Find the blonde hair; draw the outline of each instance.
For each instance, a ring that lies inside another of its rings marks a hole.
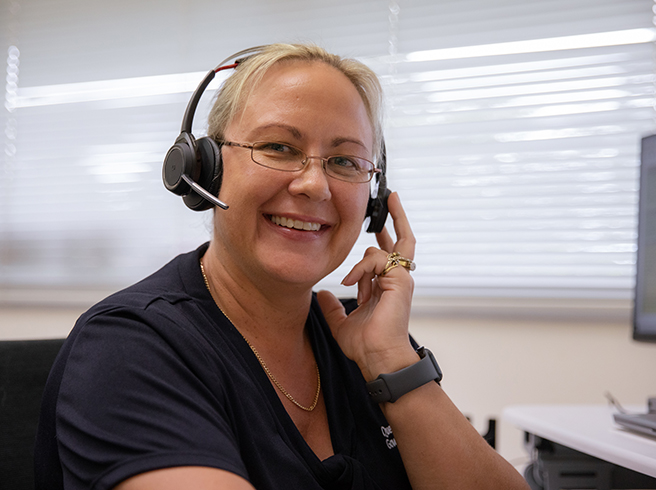
[[[354,85],[361,97],[374,132],[374,157],[379,158],[383,135],[382,124],[383,92],[377,76],[372,70],[359,61],[334,55],[319,47],[311,44],[271,44],[264,47],[240,63],[233,74],[226,80],[218,92],[208,118],[208,136],[218,141],[223,141],[226,129],[236,115],[243,107],[250,93],[262,79],[270,68],[277,63],[288,61],[322,62],[337,69],[347,77]]]

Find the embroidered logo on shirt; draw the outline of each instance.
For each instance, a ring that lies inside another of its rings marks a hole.
[[[388,448],[388,449],[392,449],[396,447],[397,443],[394,437],[393,438],[393,433],[391,427],[389,426],[385,427],[381,426],[381,430],[382,434],[386,439],[386,444]]]

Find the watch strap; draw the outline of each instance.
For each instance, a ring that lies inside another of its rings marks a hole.
[[[421,346],[417,351],[417,353],[421,359],[416,363],[393,373],[383,374],[379,375],[378,378],[366,384],[369,395],[372,400],[377,403],[388,402],[395,402],[403,395],[433,380],[439,384],[442,378],[442,372],[431,351]]]

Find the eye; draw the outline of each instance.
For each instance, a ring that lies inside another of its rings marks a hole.
[[[285,145],[278,143],[261,143],[258,147],[258,149],[266,151],[279,152],[283,152],[288,151],[288,147]]]
[[[351,170],[360,170],[361,166],[357,158],[353,157],[345,156],[334,156],[329,159],[329,164],[340,168],[346,170],[350,169]]]
[[[300,151],[294,147],[282,143],[270,142],[259,142],[254,145],[254,150],[272,158],[295,158],[302,154]]]

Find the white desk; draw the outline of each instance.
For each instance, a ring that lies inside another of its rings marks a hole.
[[[589,455],[652,477],[656,477],[656,439],[623,430],[616,425],[613,419],[613,408],[603,405],[519,405],[506,408],[503,412],[503,418],[524,431]],[[637,408],[636,411],[646,411],[646,408]]]

